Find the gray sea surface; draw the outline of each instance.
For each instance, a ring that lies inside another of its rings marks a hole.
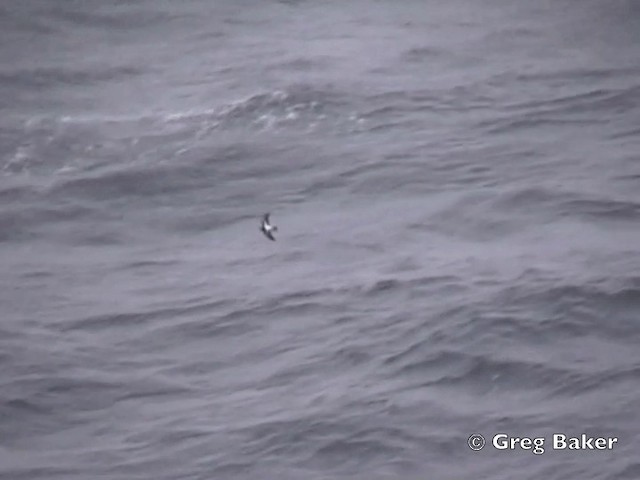
[[[639,479],[640,472],[640,3],[633,0],[358,0],[20,1],[0,2],[0,479],[5,480],[207,480]],[[555,450],[552,434],[618,438],[610,450]],[[492,438],[497,434],[546,439],[541,455],[517,441],[513,449],[496,449]],[[258,222],[267,211],[279,229],[275,243],[261,235]],[[481,452],[468,448],[469,435],[479,433],[487,439]]]

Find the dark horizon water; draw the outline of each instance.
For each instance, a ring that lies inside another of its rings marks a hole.
[[[30,0],[0,4],[0,474],[1,480],[261,479],[640,479],[640,415],[637,408],[640,373],[640,6],[632,0],[352,1],[115,1],[51,2]],[[619,438],[611,451],[553,451],[552,434]],[[520,449],[499,451],[490,444],[496,433],[546,439],[543,455]],[[266,241],[257,228],[265,211],[279,228],[276,242]],[[466,445],[470,434],[483,433],[489,444],[477,453]]]

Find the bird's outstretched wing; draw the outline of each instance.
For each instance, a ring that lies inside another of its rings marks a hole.
[[[265,231],[264,233],[270,240],[274,241],[276,240],[273,235],[271,231]]]
[[[263,217],[263,223],[270,224],[270,213],[266,213]]]

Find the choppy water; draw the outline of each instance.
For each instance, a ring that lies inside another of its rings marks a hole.
[[[0,22],[0,477],[4,479],[542,479],[640,479],[640,348],[640,8],[634,0],[437,1],[115,1],[51,2],[31,0],[1,4]],[[547,438],[545,453],[468,449],[466,438],[475,433]],[[612,451],[552,451],[551,434],[619,437]],[[279,229],[277,242],[269,242],[258,232],[259,218],[269,210]]]

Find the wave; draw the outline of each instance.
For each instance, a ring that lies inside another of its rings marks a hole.
[[[28,173],[33,174],[65,174],[124,163],[130,164],[139,160],[170,161],[199,148],[215,148],[216,133],[237,132],[241,135],[248,132],[268,134],[275,131],[303,134],[325,130],[351,132],[360,130],[363,124],[357,115],[344,113],[347,101],[341,94],[330,89],[318,89],[298,84],[287,89],[255,94],[240,100],[200,109],[177,112],[151,112],[138,115],[107,115],[43,116],[31,118],[10,129],[3,128],[4,132],[11,131],[11,137],[3,144],[7,150],[4,154],[5,162],[1,169],[5,175]],[[104,78],[117,74],[129,75],[135,72],[106,69]],[[80,76],[76,81],[89,81],[93,79]],[[96,78],[103,78],[99,71],[91,74]],[[60,78],[61,82],[71,81],[71,78]],[[59,72],[54,71],[50,73],[55,77]],[[14,80],[21,81],[18,75]]]
[[[156,9],[144,11],[127,10],[120,13],[108,13],[90,9],[84,12],[80,9],[73,10],[60,6],[51,6],[47,13],[50,18],[68,24],[72,27],[82,26],[87,27],[96,27],[105,28],[111,30],[122,30],[129,32],[133,29],[143,29],[155,26],[156,24],[165,22],[172,19],[176,15],[164,12],[160,9]],[[180,16],[184,16],[183,12]]]
[[[603,198],[594,193],[575,192],[541,187],[533,187],[505,193],[491,202],[491,207],[501,211],[512,212],[522,210],[530,211],[535,208],[540,212],[545,211],[548,215],[563,218],[573,216],[596,220],[623,220],[633,222],[640,220],[640,203],[630,200],[620,200],[612,198]]]
[[[89,65],[82,69],[73,70],[54,67],[45,67],[17,70],[9,72],[0,72],[0,83],[5,89],[8,85],[19,89],[26,88],[38,89],[74,85],[91,85],[98,83],[117,81],[146,73],[147,71],[138,66],[116,66],[108,67],[101,65]]]

